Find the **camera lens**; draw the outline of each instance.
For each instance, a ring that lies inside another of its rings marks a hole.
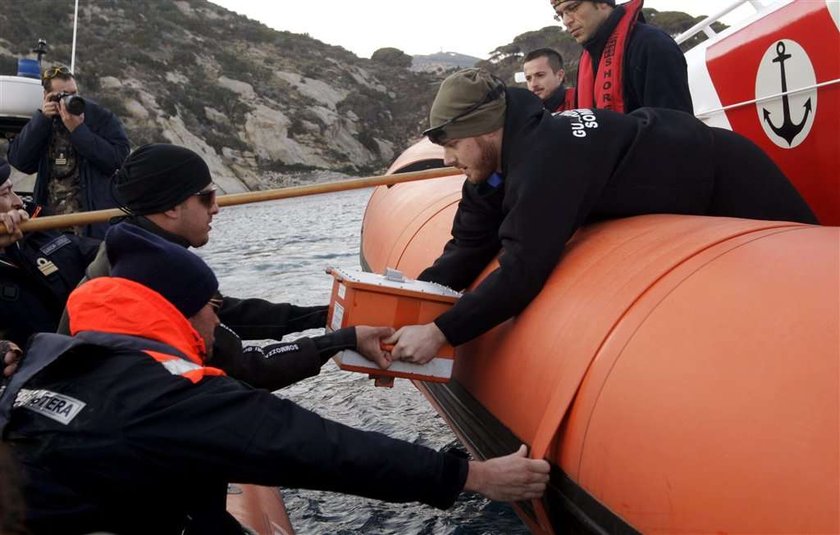
[[[85,110],[85,102],[82,97],[75,95],[65,95],[62,99],[68,112],[74,115],[81,115]]]

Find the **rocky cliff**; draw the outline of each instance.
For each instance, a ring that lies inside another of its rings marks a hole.
[[[427,111],[440,77],[357,57],[343,48],[328,45],[306,36],[276,31],[203,0],[144,0],[142,11],[134,1],[103,0],[81,4],[76,63],[76,71],[81,93],[100,101],[122,118],[134,146],[159,140],[186,145],[203,154],[221,188],[228,192],[272,186],[280,175],[311,170],[327,170],[358,174],[379,172],[422,131]],[[69,64],[72,29],[72,2],[62,6],[51,0],[11,1],[0,12],[0,74],[14,74],[17,57],[24,56],[41,36],[52,45],[43,64]]]
[[[422,132],[437,87],[443,76],[475,59],[451,53],[415,58],[415,69],[431,64],[430,71],[411,71],[412,58],[396,48],[383,48],[369,60],[303,35],[274,30],[203,0],[144,0],[140,3],[127,0],[101,0],[81,3],[75,69],[82,94],[98,100],[121,117],[134,147],[144,143],[165,141],[187,146],[204,155],[219,185],[226,193],[282,185],[292,176],[313,171],[359,175],[380,172]],[[51,44],[43,65],[69,64],[73,21],[72,3],[49,0],[10,0],[0,11],[0,74],[15,74],[17,58],[26,55],[41,36]],[[576,45],[555,26],[518,36],[513,43],[499,47],[485,65],[511,83],[524,52],[540,46],[557,46],[569,57],[577,58]]]

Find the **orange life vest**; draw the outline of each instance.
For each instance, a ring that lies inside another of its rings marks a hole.
[[[182,376],[197,384],[204,376],[225,375],[225,371],[203,365],[206,352],[204,340],[177,308],[155,291],[131,280],[114,277],[99,277],[84,283],[70,294],[67,304],[71,335],[86,331],[93,331],[142,337],[167,344],[182,354],[176,355],[150,350],[142,351],[161,364],[172,374]]]

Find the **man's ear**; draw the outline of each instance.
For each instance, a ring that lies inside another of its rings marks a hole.
[[[146,218],[163,229],[177,234],[177,229],[180,225],[181,213],[184,207],[180,204],[168,210],[146,215]]]
[[[558,74],[560,78],[560,81],[561,83],[565,81],[565,74],[566,76],[565,70],[561,68],[561,69],[558,70]]]
[[[163,216],[169,219],[178,219],[182,210],[182,204],[178,204],[172,208],[163,212],[161,212]]]

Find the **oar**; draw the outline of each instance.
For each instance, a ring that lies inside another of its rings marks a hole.
[[[460,174],[460,170],[450,167],[445,167],[421,171],[376,176],[315,184],[233,194],[218,196],[217,201],[219,206],[223,207],[318,194],[338,192],[384,185],[390,185]],[[22,223],[20,227],[23,232],[33,232],[106,222],[115,217],[126,216],[124,212],[119,209],[102,210],[42,217]],[[5,226],[0,223],[0,233],[7,233]]]

